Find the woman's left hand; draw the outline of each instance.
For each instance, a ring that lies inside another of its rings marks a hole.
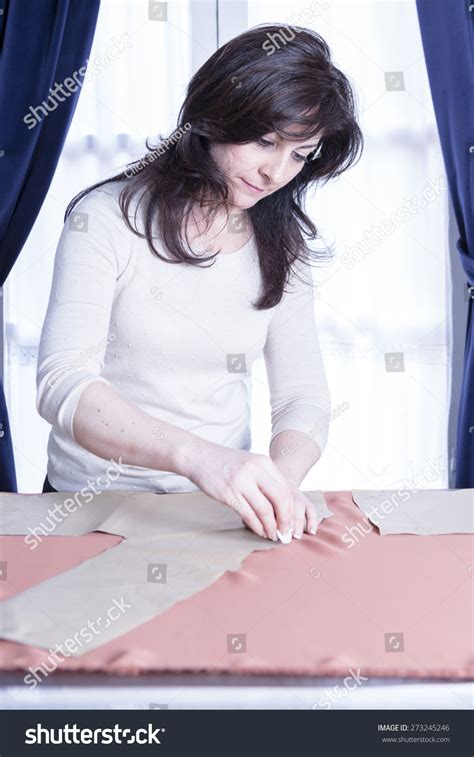
[[[318,508],[304,493],[299,490],[298,486],[287,479],[293,494],[294,502],[294,511],[295,515],[292,524],[292,538],[301,539],[303,531],[312,535],[316,534],[318,526],[326,517],[330,517],[334,514],[325,505],[324,509]]]
[[[327,515],[319,513],[315,504],[299,490],[295,484],[290,484],[293,490],[294,498],[294,525],[293,538],[301,539],[303,531],[313,535],[317,532],[318,525]]]

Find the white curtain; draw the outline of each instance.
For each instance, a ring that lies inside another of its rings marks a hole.
[[[447,431],[449,400],[449,360],[451,341],[448,302],[449,276],[447,242],[448,196],[420,37],[414,0],[404,2],[319,0],[292,3],[248,1],[248,27],[264,22],[310,26],[327,39],[336,64],[348,76],[358,96],[365,151],[358,165],[310,196],[308,208],[326,244],[335,246],[334,264],[315,272],[315,311],[332,398],[333,414],[328,445],[322,458],[302,483],[304,489],[395,488],[420,476],[429,467],[442,472],[428,486],[447,488]],[[46,447],[50,426],[37,415],[35,381],[37,348],[48,299],[56,247],[68,201],[83,188],[114,173],[145,152],[145,137],[172,131],[190,77],[192,55],[200,45],[199,30],[189,31],[190,0],[161,3],[132,0],[120,2],[102,0],[93,48],[89,57],[89,74],[50,191],[26,245],[5,286],[6,355],[5,380],[20,492],[40,491],[46,470]],[[267,453],[270,434],[269,399],[262,359],[254,365],[252,403],[252,450]],[[221,2],[212,22],[223,23],[237,4]]]
[[[86,187],[123,169],[127,162],[138,159],[146,150],[145,138],[169,132],[174,128],[178,111],[190,76],[191,42],[189,31],[189,0],[162,3],[145,0],[102,0],[92,49],[89,58],[87,77],[50,190],[27,242],[8,279],[5,289],[5,334],[6,338],[5,389],[11,423],[19,492],[41,491],[47,464],[46,448],[50,427],[37,413],[35,380],[38,343],[49,297],[55,253],[67,205],[74,195]]]

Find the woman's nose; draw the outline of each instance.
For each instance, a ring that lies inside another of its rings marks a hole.
[[[284,181],[286,175],[289,169],[288,166],[288,157],[284,155],[279,155],[275,154],[268,158],[263,166],[262,165],[261,171],[267,178],[268,182],[272,184],[278,184]]]

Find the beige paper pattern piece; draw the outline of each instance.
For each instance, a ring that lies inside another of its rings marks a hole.
[[[213,583],[227,570],[237,571],[250,552],[284,545],[257,536],[245,527],[238,513],[200,492],[158,495],[152,493],[108,492],[102,491],[90,502],[74,509],[74,501],[69,494],[8,495],[0,493],[0,534],[23,534],[30,549],[41,532],[62,535],[83,535],[95,530],[122,536],[125,540],[112,548],[3,602],[0,607],[0,638],[48,649],[67,648],[66,640],[75,639],[76,643],[70,645],[68,656],[78,657],[124,634]],[[317,508],[319,522],[332,514],[328,509],[322,492],[304,492]],[[59,502],[64,505],[59,512],[53,517],[50,513]],[[51,529],[51,525],[66,512],[66,516]],[[72,512],[65,511],[66,502]]]
[[[370,520],[379,530],[381,535],[401,534],[437,535],[461,533],[474,533],[474,489],[455,489],[415,490],[402,488],[397,490],[352,490],[353,500]]]

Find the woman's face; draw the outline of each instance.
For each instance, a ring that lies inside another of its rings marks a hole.
[[[306,158],[318,146],[319,136],[304,140],[292,141],[280,138],[276,133],[270,133],[249,144],[212,144],[211,154],[225,174],[233,197],[232,203],[233,207],[243,209],[251,207],[264,197],[276,191],[288,183],[302,170]]]

